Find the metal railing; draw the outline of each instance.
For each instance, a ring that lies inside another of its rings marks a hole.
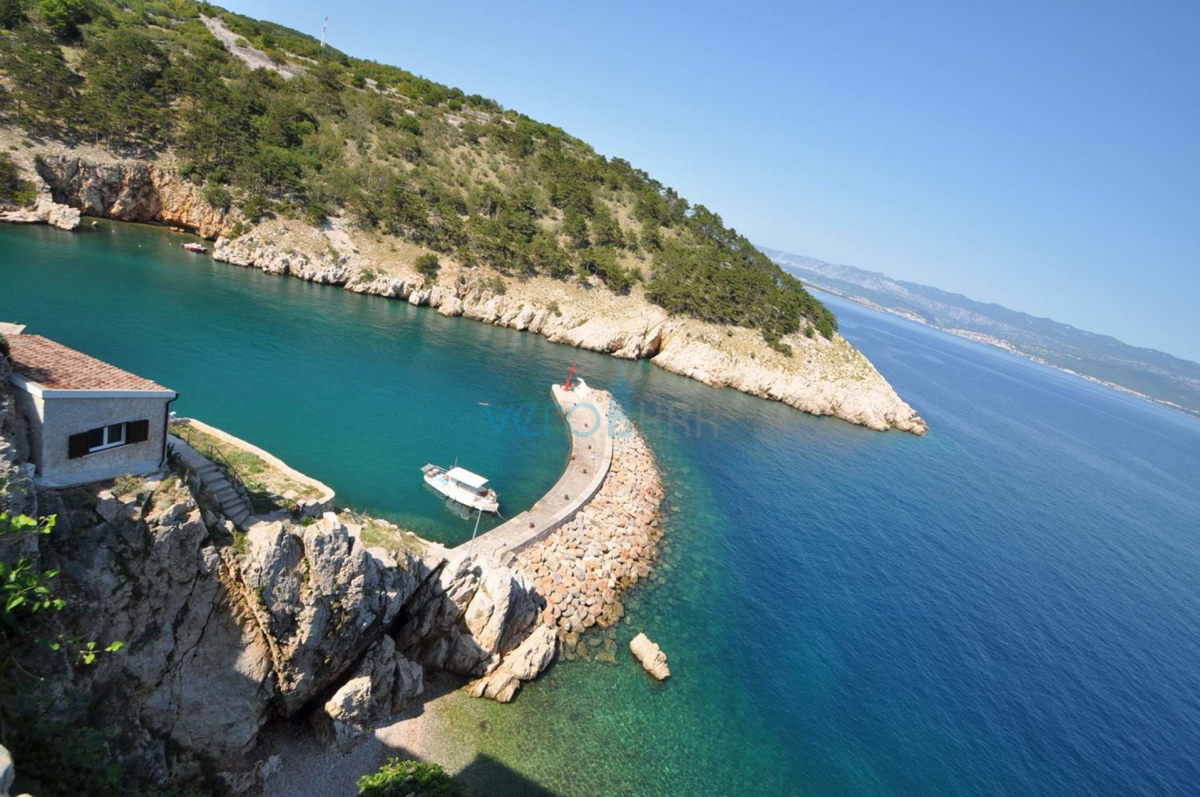
[[[249,502],[251,492],[246,479],[234,463],[210,442],[199,443],[193,440],[193,429],[186,419],[172,419],[170,426],[173,433],[200,454],[208,459],[228,475],[232,481],[234,488],[243,498]],[[179,433],[180,427],[184,428],[184,434]]]

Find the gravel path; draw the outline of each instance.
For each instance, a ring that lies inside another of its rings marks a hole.
[[[304,72],[302,68],[289,63],[278,64],[261,51],[251,46],[234,44],[240,37],[224,25],[223,21],[215,17],[207,17],[202,15],[201,19],[210,32],[234,55],[243,61],[250,69],[265,68],[276,72],[289,79]]]

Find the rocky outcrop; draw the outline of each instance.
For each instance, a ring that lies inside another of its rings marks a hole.
[[[880,431],[895,429],[921,435],[928,431],[928,425],[896,393],[869,361],[836,332],[833,338],[792,336],[787,341],[804,364],[804,368],[781,368],[778,363],[725,351],[706,336],[691,338],[678,334],[667,334],[651,362],[665,369],[715,387],[728,387],[763,398],[779,401],[814,415],[833,416]]]
[[[530,586],[523,572],[465,553],[447,563],[436,579],[430,579],[411,603],[411,616],[401,627],[397,636],[397,646],[406,656],[428,668],[478,679],[493,675],[505,663],[512,678],[498,675],[496,685],[473,690],[480,696],[511,700],[519,681],[531,680],[550,665],[555,651],[554,633],[541,630],[539,617],[546,600]]]
[[[63,704],[52,704],[47,711],[61,719],[71,713],[69,695],[121,695],[121,700],[101,700],[91,709],[103,724],[121,729],[119,746],[124,762],[143,780],[157,784],[188,773],[199,761],[169,755],[168,744],[233,764],[253,745],[268,716],[276,685],[269,647],[248,618],[218,549],[211,543],[209,530],[189,489],[173,479],[162,482],[143,482],[136,490],[117,496],[105,490],[96,495],[84,489],[43,494],[41,510],[59,515],[55,532],[40,539],[43,565],[61,567],[63,584],[69,588],[67,615],[63,619],[71,635],[101,641],[122,640],[127,644],[120,654],[101,657],[94,666],[71,670]]]
[[[538,626],[514,649],[505,655],[500,665],[486,675],[469,684],[466,691],[474,697],[486,697],[501,702],[511,702],[523,682],[534,679],[549,666],[555,655],[557,643],[557,635],[553,626],[545,624]]]
[[[134,160],[99,163],[69,154],[50,154],[40,155],[35,164],[37,174],[47,185],[54,203],[76,209],[86,215],[140,222],[158,222],[195,231],[205,237],[214,238],[224,233],[234,222],[233,215],[204,201],[202,186],[180,175],[176,170]]]
[[[670,676],[670,672],[665,655],[657,644],[652,642],[644,633],[640,633],[630,641],[630,650],[646,671],[656,679],[660,681],[664,680]]]
[[[399,562],[385,550],[362,546],[360,529],[329,512],[316,522],[258,522],[242,537],[214,510],[200,506],[188,485],[170,476],[144,481],[119,493],[85,488],[43,493],[43,510],[60,516],[55,533],[31,539],[41,566],[61,568],[70,606],[62,618],[67,637],[125,641],[126,647],[86,668],[59,661],[60,671],[46,679],[45,716],[56,721],[84,721],[114,730],[113,753],[140,782],[160,785],[199,776],[202,760],[219,764],[230,789],[250,789],[278,764],[252,755],[267,723],[312,709],[312,721],[328,739],[344,747],[422,694],[425,666],[473,678],[493,677],[494,686],[474,691],[498,699],[511,699],[518,684],[541,673],[554,657],[553,631],[536,625],[543,603],[520,572],[467,558],[446,567],[435,551],[430,564],[408,554]]]
[[[245,267],[254,267],[271,274],[297,277],[307,281],[325,284],[343,285],[356,273],[349,263],[349,258],[331,249],[319,252],[308,252],[289,246],[257,243],[254,238],[246,237],[233,240],[219,239],[214,247],[213,258],[219,261]]]
[[[0,210],[0,221],[12,223],[43,223],[63,230],[72,231],[78,229],[81,219],[81,212],[77,209],[56,202],[49,196],[47,187],[46,192],[38,196],[33,207],[4,210]]]
[[[295,713],[351,667],[366,650],[388,632],[405,604],[415,593],[425,572],[420,561],[412,558],[398,565],[383,549],[365,549],[334,513],[330,512],[311,525],[289,527],[280,521],[259,523],[248,530],[246,552],[231,565],[247,602],[270,650],[281,712],[287,717]]]

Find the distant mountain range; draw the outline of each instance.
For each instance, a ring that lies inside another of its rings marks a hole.
[[[989,303],[977,302],[962,295],[919,284],[893,279],[883,274],[851,266],[839,265],[764,247],[758,247],[773,260],[813,288],[1017,354],[1027,358],[1200,417],[1200,364],[1156,350],[1132,346],[1111,337]]]

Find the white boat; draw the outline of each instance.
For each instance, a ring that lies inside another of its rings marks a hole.
[[[486,478],[457,466],[447,469],[432,464],[428,464],[421,469],[426,483],[433,489],[450,499],[471,508],[494,513],[498,511],[498,494],[493,490],[485,486],[489,482]]]

